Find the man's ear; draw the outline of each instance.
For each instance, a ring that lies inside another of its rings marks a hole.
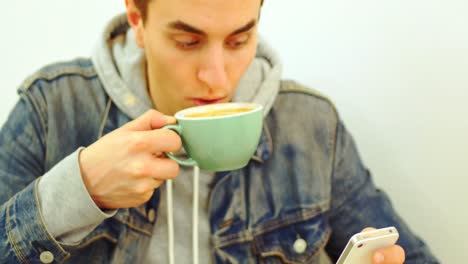
[[[142,48],[144,48],[144,33],[144,27],[143,18],[140,11],[136,6],[134,2],[134,0],[126,0],[127,19],[129,24],[135,32],[135,40],[138,46]]]

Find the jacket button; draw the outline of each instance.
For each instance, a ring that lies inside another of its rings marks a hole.
[[[307,247],[307,243],[304,239],[300,238],[299,238],[294,242],[293,246],[294,250],[296,253],[301,254],[305,252]]]
[[[154,209],[150,209],[148,212],[148,216],[147,214],[148,219],[150,222],[154,222],[156,217],[156,214]]]
[[[51,263],[54,261],[54,257],[52,253],[49,251],[45,251],[40,254],[40,260],[41,262],[46,264]]]

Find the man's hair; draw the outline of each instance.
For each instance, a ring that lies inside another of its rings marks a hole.
[[[147,13],[147,9],[148,3],[152,0],[134,0],[135,2],[136,7],[140,10],[143,20],[144,21],[146,21]],[[264,0],[261,0],[261,5],[263,5]]]

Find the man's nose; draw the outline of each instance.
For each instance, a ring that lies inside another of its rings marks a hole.
[[[211,49],[207,50],[206,54],[202,58],[201,66],[198,71],[198,76],[199,80],[203,82],[211,91],[211,92],[215,92],[221,89],[228,89],[228,78],[226,68],[226,62],[223,47],[212,47]]]

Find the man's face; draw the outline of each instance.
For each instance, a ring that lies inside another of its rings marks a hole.
[[[127,4],[130,22],[135,30],[137,43],[145,50],[147,62],[147,77],[150,95],[157,110],[166,114],[171,115],[180,110],[191,106],[230,101],[240,79],[255,56],[257,43],[257,27],[260,8],[260,0],[153,0],[149,2],[146,22],[142,23],[141,18],[136,14],[132,14],[128,4],[133,0],[129,0]]]

